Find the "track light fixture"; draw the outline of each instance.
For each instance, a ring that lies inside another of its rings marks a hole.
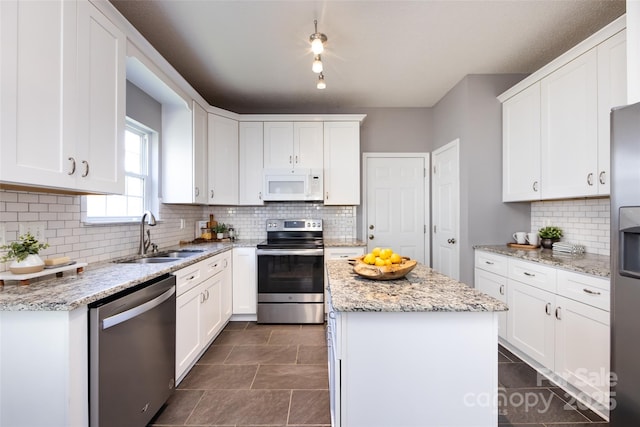
[[[324,33],[319,33],[317,27],[317,20],[314,20],[314,26],[315,32],[311,34],[309,38],[311,45],[311,49],[314,54],[314,60],[312,64],[312,71],[319,74],[317,85],[317,89],[326,89],[326,84],[324,79],[323,68],[323,64],[321,59],[321,55],[324,51],[324,45],[327,41],[327,37]]]
[[[310,35],[310,39],[312,51],[317,55],[322,53],[324,49],[324,44],[327,40],[327,36],[323,33],[319,33],[317,29],[317,20],[314,20],[315,32]]]
[[[317,85],[317,89],[325,89],[326,87],[326,82],[325,82],[323,73],[321,72],[319,75]]]

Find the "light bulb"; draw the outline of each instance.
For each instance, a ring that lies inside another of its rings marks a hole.
[[[312,65],[312,71],[315,73],[321,73],[323,70],[323,65],[321,60],[320,55],[316,55],[316,56]]]
[[[322,53],[324,49],[324,46],[322,41],[320,37],[319,36],[314,38],[311,44],[311,48],[313,52],[313,53],[317,55]]]
[[[317,89],[324,89],[326,88],[326,84],[324,78],[324,76],[321,72],[317,83]]]

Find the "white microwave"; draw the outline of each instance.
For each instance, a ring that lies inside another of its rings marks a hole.
[[[263,196],[263,200],[268,201],[323,201],[323,171],[320,169],[265,169],[263,173],[264,181]]]

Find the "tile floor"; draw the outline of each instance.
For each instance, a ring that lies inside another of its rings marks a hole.
[[[262,426],[330,426],[325,337],[323,325],[258,325],[253,322],[230,322],[178,387],[163,409],[149,426],[233,426],[237,427]],[[591,411],[578,408],[562,390],[545,380],[539,381],[535,371],[501,346],[499,352],[500,413],[498,427],[608,427],[608,424]]]

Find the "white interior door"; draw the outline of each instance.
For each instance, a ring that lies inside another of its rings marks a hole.
[[[369,253],[374,247],[389,247],[401,255],[409,257],[423,263],[429,264],[429,251],[426,230],[429,224],[427,203],[429,187],[427,170],[429,158],[429,153],[364,153],[364,192],[365,196],[363,218],[365,230],[363,234],[368,244],[367,248]]]
[[[433,165],[432,169],[433,179],[432,213],[433,221],[433,268],[438,271],[454,279],[459,280],[459,204],[459,138],[433,152]]]

